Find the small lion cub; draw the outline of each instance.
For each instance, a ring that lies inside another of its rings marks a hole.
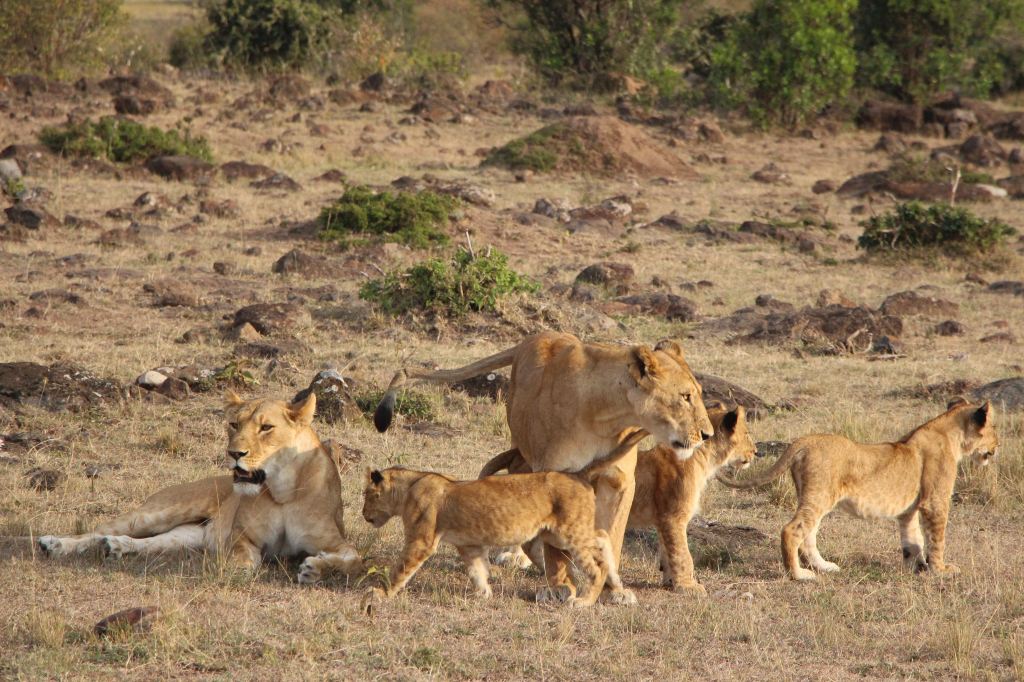
[[[394,467],[383,470],[368,470],[364,492],[363,517],[375,527],[381,527],[395,516],[401,516],[405,534],[404,550],[385,593],[388,598],[402,590],[415,573],[443,541],[456,546],[479,596],[490,597],[487,549],[494,546],[518,545],[538,536],[551,545],[570,552],[590,583],[585,597],[567,599],[577,606],[590,606],[600,595],[605,571],[616,603],[635,603],[635,596],[623,587],[619,578],[607,532],[595,529],[595,495],[589,480],[596,470],[630,451],[646,434],[641,432],[626,441],[610,455],[577,474],[547,472],[513,475],[466,481],[454,480],[440,474]]]
[[[708,482],[723,466],[734,465],[745,469],[756,456],[756,447],[748,432],[745,408],[739,406],[731,411],[709,407],[708,411],[714,430],[713,438],[707,441],[687,460],[680,460],[672,448],[662,445],[639,453],[636,468],[636,490],[626,528],[656,528],[659,536],[659,553],[663,585],[671,589],[683,589],[704,593],[706,589],[695,579],[693,561],[688,547],[687,526],[698,510],[701,496]]]

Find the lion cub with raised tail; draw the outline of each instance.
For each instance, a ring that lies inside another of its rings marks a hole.
[[[574,598],[567,594],[563,600],[585,607],[595,603],[602,590],[602,576],[606,570],[613,603],[635,603],[636,597],[621,585],[607,532],[595,529],[595,496],[591,480],[633,449],[647,433],[641,431],[629,437],[609,455],[576,474],[546,472],[493,477],[480,480],[458,481],[436,473],[396,468],[367,471],[363,515],[374,527],[381,527],[396,515],[402,518],[405,537],[404,549],[384,594],[389,598],[402,590],[418,569],[435,552],[442,540],[456,546],[479,596],[489,598],[487,547],[521,544],[538,536],[550,545],[571,553],[589,582],[586,596]]]
[[[970,454],[986,465],[998,446],[994,410],[989,402],[979,405],[956,401],[942,414],[919,426],[896,443],[862,444],[834,434],[807,435],[796,440],[764,475],[742,483],[719,478],[729,486],[747,488],[771,482],[789,470],[796,489],[798,508],[792,520],[781,531],[782,560],[791,579],[814,580],[816,573],[800,565],[801,556],[810,568],[823,572],[838,571],[839,567],[821,556],[815,542],[821,519],[837,506],[859,518],[896,518],[899,522],[903,557],[910,568],[940,573],[959,572],[957,567],[944,561],[945,533],[959,460]]]
[[[663,445],[639,453],[636,468],[636,489],[626,528],[656,528],[659,536],[659,554],[663,585],[671,589],[682,589],[703,593],[706,589],[695,579],[693,559],[688,547],[687,532],[688,524],[699,509],[701,496],[709,480],[725,466],[747,467],[756,455],[756,447],[748,432],[745,408],[739,406],[731,411],[709,407],[708,413],[714,428],[714,437],[697,449],[689,459],[681,460],[672,449]]]

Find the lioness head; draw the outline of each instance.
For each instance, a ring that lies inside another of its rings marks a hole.
[[[378,470],[372,470],[368,468],[366,472],[366,484],[364,490],[364,504],[362,514],[366,521],[379,528],[398,513],[401,501],[396,493],[392,480],[392,471],[387,469],[382,472]]]
[[[949,412],[953,413],[960,423],[963,431],[963,440],[962,453],[970,455],[982,465],[987,465],[998,447],[998,436],[995,425],[995,411],[989,400],[980,405],[972,404],[962,399],[951,402],[948,407]]]
[[[756,446],[748,430],[745,407],[738,406],[730,411],[722,407],[710,408],[708,413],[716,434],[709,443],[705,443],[702,447],[715,447],[721,466],[730,466],[737,470],[746,469],[756,457]]]
[[[634,346],[630,371],[633,381],[626,391],[628,399],[640,418],[640,425],[662,443],[669,445],[680,459],[687,459],[701,443],[715,435],[702,399],[702,389],[686,362],[680,344],[671,340],[662,340],[652,349],[645,346]]]
[[[260,492],[265,481],[278,473],[274,458],[284,452],[315,447],[315,438],[310,427],[315,411],[316,399],[313,393],[300,403],[290,404],[277,400],[244,400],[230,390],[225,394],[228,442],[227,449],[229,467],[233,474],[235,491],[239,494],[254,495]]]

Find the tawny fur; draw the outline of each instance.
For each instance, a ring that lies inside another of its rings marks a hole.
[[[680,455],[687,458],[713,430],[702,402],[701,389],[675,341],[662,341],[654,347],[587,344],[568,334],[544,333],[526,338],[515,347],[457,370],[430,371],[407,368],[396,373],[374,419],[382,431],[390,424],[397,390],[417,381],[449,383],[511,365],[511,383],[506,403],[512,448],[518,449],[533,471],[576,471],[609,452],[637,429],[646,429],[660,442],[673,446]],[[616,471],[598,479],[596,486],[596,525],[609,533],[616,567],[634,490],[635,449],[617,464]],[[547,595],[573,594],[574,588],[568,576],[568,557],[563,553],[546,546]]]
[[[350,574],[361,570],[362,563],[355,549],[344,537],[341,483],[336,464],[311,427],[316,405],[315,394],[295,406],[274,400],[243,401],[230,391],[227,398],[228,452],[245,456],[227,458],[234,475],[215,476],[158,490],[140,508],[97,526],[92,533],[71,537],[40,536],[39,545],[50,557],[79,553],[98,546],[113,555],[160,552],[187,548],[203,549],[226,557],[232,563],[252,570],[265,558],[306,556],[297,579],[302,583],[315,583],[325,570],[340,570]],[[246,482],[258,473],[262,481]]]
[[[988,401],[982,405],[954,404],[944,413],[918,427],[897,443],[861,444],[836,434],[807,435],[795,441],[766,474],[749,481],[738,482],[720,477],[723,482],[734,487],[752,487],[768,483],[789,470],[796,489],[798,508],[792,520],[783,528],[781,539],[783,563],[791,579],[815,579],[815,573],[800,565],[801,556],[810,568],[824,572],[837,571],[839,566],[822,558],[815,543],[820,520],[836,506],[860,518],[896,518],[899,522],[903,557],[910,568],[945,573],[960,570],[945,561],[945,532],[959,460],[974,453],[985,464],[998,445],[994,410]]]
[[[572,555],[588,580],[585,597],[564,596],[584,607],[595,602],[606,579],[618,603],[635,603],[635,596],[623,588],[617,574],[606,531],[594,529],[595,498],[590,482],[601,475],[600,469],[633,450],[644,434],[640,433],[627,440],[608,457],[576,475],[552,472],[496,477],[471,481],[456,481],[439,474],[395,468],[367,472],[363,512],[364,518],[378,528],[397,515],[403,522],[405,541],[401,559],[390,575],[390,582],[383,594],[389,598],[402,590],[421,565],[434,553],[441,541],[455,545],[480,596],[490,598],[492,591],[488,583],[487,547],[500,545],[519,544],[538,536],[551,545]]]

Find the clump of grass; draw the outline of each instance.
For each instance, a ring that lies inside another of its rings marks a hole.
[[[402,243],[418,248],[447,244],[449,237],[443,229],[460,203],[457,198],[427,190],[415,193],[407,192],[376,192],[365,186],[349,187],[340,199],[325,207],[319,216],[320,230],[319,235],[322,239],[340,242],[345,245],[353,245],[355,239],[369,237]]]
[[[68,624],[60,615],[52,611],[33,610],[27,613],[19,628],[22,642],[26,645],[33,648],[59,649],[63,646],[68,633]]]
[[[491,151],[484,161],[484,165],[498,166],[514,170],[531,170],[537,172],[548,172],[554,170],[559,160],[558,155],[552,145],[552,140],[560,130],[559,124],[553,124],[540,129],[525,137],[519,138]]]
[[[213,158],[210,146],[204,137],[193,137],[187,130],[183,133],[147,126],[130,120],[113,117],[104,117],[96,122],[89,120],[52,127],[45,127],[39,134],[40,141],[54,152],[67,155],[109,159],[115,162],[135,162],[162,155],[177,155],[188,156],[210,162]]]
[[[936,160],[918,155],[907,154],[896,158],[886,173],[887,180],[898,182],[935,182],[942,183],[951,181],[951,173],[944,164]],[[994,178],[989,174],[965,169],[961,169],[960,182],[964,184],[973,184],[977,183],[994,184]]]
[[[397,393],[395,409],[397,413],[417,421],[432,421],[436,414],[435,401],[426,394],[411,390],[405,390]],[[385,390],[371,389],[354,396],[357,406],[367,417],[371,417],[384,396]]]
[[[999,220],[979,218],[965,208],[939,204],[926,206],[918,202],[898,204],[894,210],[860,223],[864,230],[858,241],[859,247],[869,251],[903,251],[923,248],[928,249],[938,249],[960,254],[976,254],[1004,244],[1010,236],[1016,234],[1016,230]]]
[[[495,249],[477,257],[466,251],[459,252],[453,259],[430,259],[403,272],[392,272],[381,278],[364,283],[359,293],[359,297],[376,305],[385,313],[396,315],[416,310],[433,312],[452,317],[462,316],[471,311],[496,311],[498,302],[505,297],[516,292],[535,292],[540,288],[538,284],[508,267],[506,256]]]

